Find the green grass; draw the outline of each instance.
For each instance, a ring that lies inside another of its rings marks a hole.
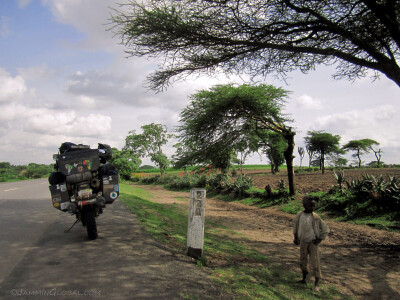
[[[203,257],[198,261],[198,265],[203,267],[210,273],[212,278],[228,296],[237,299],[348,299],[337,291],[328,286],[322,285],[322,292],[318,295],[313,293],[310,285],[306,288],[296,283],[300,276],[299,272],[293,272],[286,270],[282,265],[272,264],[268,258],[250,246],[246,237],[220,224],[206,220],[204,242]],[[166,247],[177,251],[184,252],[186,248],[186,241],[188,212],[180,203],[184,198],[177,197],[177,204],[160,204],[151,201],[151,194],[136,186],[121,183],[120,199],[136,215],[143,226],[156,239],[163,243]]]
[[[301,199],[296,199],[294,200],[293,200],[288,203],[281,205],[280,210],[284,212],[292,214],[296,214],[304,209],[302,203]]]
[[[390,231],[400,232],[400,222],[396,221],[393,220],[393,213],[391,214],[384,214],[377,216],[368,216],[350,220],[346,217],[338,217],[334,220],[339,221],[347,221],[345,222],[361,225],[366,225],[379,229]]]

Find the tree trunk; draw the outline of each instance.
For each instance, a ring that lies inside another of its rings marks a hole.
[[[290,131],[284,135],[285,138],[287,142],[288,146],[286,150],[284,151],[284,155],[287,167],[288,176],[289,188],[289,193],[292,197],[293,196],[295,195],[295,191],[294,172],[293,161],[294,157],[293,152],[294,154],[294,149],[295,145],[294,138],[295,133],[294,133]]]
[[[380,155],[381,149],[377,150],[379,151],[376,151],[372,149],[374,152],[375,156],[377,160],[377,166],[380,167],[381,153]]]

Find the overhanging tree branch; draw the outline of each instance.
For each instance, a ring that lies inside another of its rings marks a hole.
[[[216,1],[184,0],[180,1],[167,0],[163,1],[148,1],[146,5],[133,1],[129,2],[127,6],[131,11],[114,10],[112,21],[114,31],[131,56],[147,56],[164,57],[165,65],[148,79],[152,88],[161,89],[169,83],[172,78],[205,72],[212,72],[219,69],[229,73],[240,73],[245,72],[253,76],[271,73],[283,76],[288,72],[297,69],[307,73],[319,64],[331,64],[338,62],[336,77],[353,79],[365,76],[368,68],[384,74],[400,86],[400,69],[399,65],[400,49],[400,1],[387,0],[380,2],[370,0],[356,1],[302,0]]]

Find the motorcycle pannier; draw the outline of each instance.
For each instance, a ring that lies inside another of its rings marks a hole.
[[[102,183],[103,195],[106,201],[106,204],[110,204],[114,202],[119,195],[118,175],[104,175],[102,178]]]
[[[53,207],[54,207],[62,211],[67,211],[68,208],[70,204],[69,196],[67,188],[65,181],[64,183],[56,184],[49,187],[52,199]]]

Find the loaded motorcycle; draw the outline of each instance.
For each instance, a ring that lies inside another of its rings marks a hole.
[[[98,144],[98,149],[90,149],[90,146],[79,144],[67,143],[62,144],[59,149],[59,153],[53,155],[55,162],[55,172],[50,173],[49,180],[50,185],[49,187],[52,199],[52,206],[59,210],[76,216],[76,221],[66,232],[67,232],[77,223],[82,222],[83,226],[87,229],[88,238],[93,240],[98,237],[97,230],[96,219],[103,211],[107,204],[111,204],[118,198],[119,194],[118,174],[116,168],[111,164],[106,162],[112,158],[112,151],[111,147],[105,144]]]

